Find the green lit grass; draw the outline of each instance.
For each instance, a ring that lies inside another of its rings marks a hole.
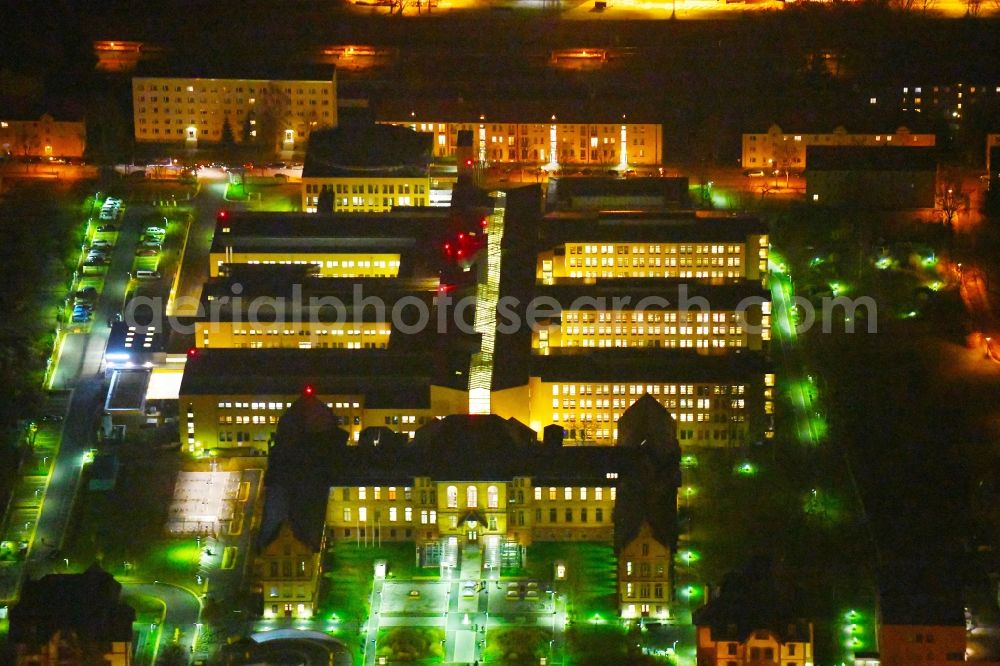
[[[530,578],[548,581],[554,580],[554,563],[560,561],[566,565],[566,580],[556,582],[556,590],[567,595],[570,618],[585,619],[597,614],[609,618],[617,616],[616,594],[617,590],[617,579],[616,562],[611,544],[594,542],[537,542],[528,547],[525,566],[518,574]]]
[[[382,558],[388,562],[388,576],[392,578],[411,578],[418,575],[434,575],[438,570],[419,570],[415,565],[415,547],[412,542],[386,543],[379,547],[369,547],[359,546],[352,542],[339,542],[330,548],[327,553],[317,614],[326,620],[335,617],[338,621],[359,624],[367,619],[374,575],[374,561]]]
[[[376,645],[376,656],[386,658],[389,663],[424,664],[435,664],[443,662],[445,654],[442,642],[445,638],[445,633],[442,628],[434,627],[411,627],[401,626],[379,630]]]
[[[486,646],[483,655],[485,663],[513,664],[538,664],[541,657],[547,657],[549,653],[549,642],[551,635],[549,631],[538,627],[500,627],[496,629],[491,629],[487,635]]]
[[[248,193],[245,185],[241,183],[237,184],[229,183],[226,188],[225,199],[232,201],[244,201],[248,199]]]

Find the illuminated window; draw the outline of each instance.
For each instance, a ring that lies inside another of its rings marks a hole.
[[[487,505],[489,509],[494,509],[498,508],[499,500],[498,486],[490,485],[487,490],[487,495],[488,503]]]
[[[448,486],[447,491],[447,504],[448,508],[457,508],[457,504],[458,502],[457,498],[458,494],[457,487],[453,486]]]
[[[360,507],[358,510],[358,520],[361,522],[366,522],[367,518],[367,507]]]
[[[474,486],[467,486],[467,508],[476,508],[478,505],[478,497],[477,488]]]
[[[358,499],[361,500],[365,500],[366,498],[366,487],[359,487],[358,492]]]

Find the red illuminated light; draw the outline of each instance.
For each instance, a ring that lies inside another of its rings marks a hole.
[[[310,385],[306,385],[304,388],[304,394],[307,396],[312,396],[314,393],[314,388]]]

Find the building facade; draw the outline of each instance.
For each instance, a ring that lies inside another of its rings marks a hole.
[[[18,665],[55,666],[66,664],[100,663],[112,666],[129,666],[132,662],[132,627],[136,614],[134,609],[121,600],[122,585],[95,564],[81,574],[50,574],[35,580],[28,579],[24,583],[18,603],[10,609],[9,644],[13,646],[14,663]]]
[[[755,557],[738,570],[727,574],[718,591],[712,594],[705,605],[695,610],[692,615],[697,631],[697,666],[755,666],[759,664],[779,664],[783,666],[814,666],[814,628],[812,622],[804,618],[804,603],[796,588],[783,580],[774,572],[772,562],[767,558]]]
[[[623,414],[644,394],[653,397],[672,415],[681,446],[736,447],[773,436],[774,374],[764,363],[758,363],[748,355],[731,361],[727,356],[699,356],[688,350],[630,350],[622,349],[532,356],[527,384],[494,390],[491,400],[494,413],[523,421],[539,432],[545,424],[556,424],[564,429],[567,443],[579,445],[612,445],[619,437],[618,423]]]
[[[86,126],[84,122],[58,121],[48,114],[44,114],[37,120],[0,119],[0,155],[8,155],[14,157],[25,157],[78,158],[83,156],[86,145]]]
[[[863,134],[849,133],[841,126],[828,133],[786,133],[777,125],[772,125],[766,133],[748,133],[742,135],[742,166],[747,169],[761,169],[802,170],[806,168],[806,149],[810,146],[868,146],[935,147],[936,138],[934,134],[921,134],[911,133],[906,127],[900,127],[894,132],[879,134]]]
[[[564,279],[552,286],[539,286],[535,293],[537,297],[554,299],[559,305],[557,315],[539,322],[532,332],[532,350],[544,354],[561,348],[640,348],[693,349],[702,354],[721,354],[740,349],[756,351],[766,350],[771,337],[771,309],[770,294],[751,283],[715,286],[683,283],[664,284],[648,279],[639,281],[605,280],[587,284],[585,280]]]
[[[475,160],[489,164],[519,164],[544,166],[555,169],[565,166],[587,166],[611,168],[626,168],[632,166],[657,166],[662,164],[662,125],[611,122],[595,123],[573,123],[557,122],[555,116],[547,123],[499,122],[484,117],[477,121],[459,122],[443,121],[387,120],[382,122],[433,135],[433,156],[439,160],[456,159],[458,144],[458,131],[472,131]]]
[[[388,212],[395,207],[421,207],[431,205],[429,196],[431,184],[430,175],[420,174],[404,177],[394,177],[387,175],[367,175],[353,174],[344,176],[312,177],[303,177],[302,196],[302,210],[312,213],[318,212],[320,197],[325,193],[332,198],[332,212],[346,212],[375,213]]]
[[[263,142],[283,151],[302,150],[312,130],[338,125],[336,76],[334,71],[329,80],[278,80],[231,78],[165,77],[133,77],[132,85],[135,141],[141,142],[182,143],[191,149],[202,143],[217,143],[225,140],[224,127],[228,124],[232,139],[236,143]]]
[[[342,127],[317,133],[311,137],[302,176],[302,210],[309,212],[388,212],[394,207],[422,207],[431,205],[430,194],[431,187],[430,166],[432,155],[431,135],[402,127],[385,125],[350,124]]]
[[[326,539],[321,539],[318,549],[304,542],[296,535],[290,523],[286,522],[280,525],[277,533],[259,551],[254,563],[254,578],[260,587],[263,600],[263,617],[268,618],[286,617],[307,618],[313,616],[319,587],[318,583],[321,570],[321,559]]]

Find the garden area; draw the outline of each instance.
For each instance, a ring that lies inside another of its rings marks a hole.
[[[499,627],[489,631],[483,656],[484,662],[491,663],[535,665],[539,663],[541,657],[548,657],[550,650],[549,642],[551,638],[551,632],[540,627]]]
[[[524,567],[511,573],[517,576],[546,581],[553,581],[555,577],[554,564],[559,561],[565,565],[565,580],[555,581],[555,590],[568,598],[568,615],[574,619],[590,618],[595,614],[611,618],[617,616],[617,605],[616,601],[617,587],[616,561],[611,543],[589,542],[536,542],[527,548]],[[504,570],[504,575],[512,575]]]
[[[413,627],[401,626],[382,629],[378,632],[376,654],[377,659],[385,658],[388,664],[435,664],[444,662],[445,648],[443,644],[445,633],[444,628],[434,627]]]
[[[405,579],[423,576],[436,578],[437,569],[423,570],[416,566],[414,544],[410,542],[385,543],[380,546],[365,546],[350,542],[337,542],[327,550],[319,601],[319,616],[326,618],[336,615],[337,619],[360,624],[367,619],[374,575],[374,563],[378,560],[387,560],[387,578]]]

